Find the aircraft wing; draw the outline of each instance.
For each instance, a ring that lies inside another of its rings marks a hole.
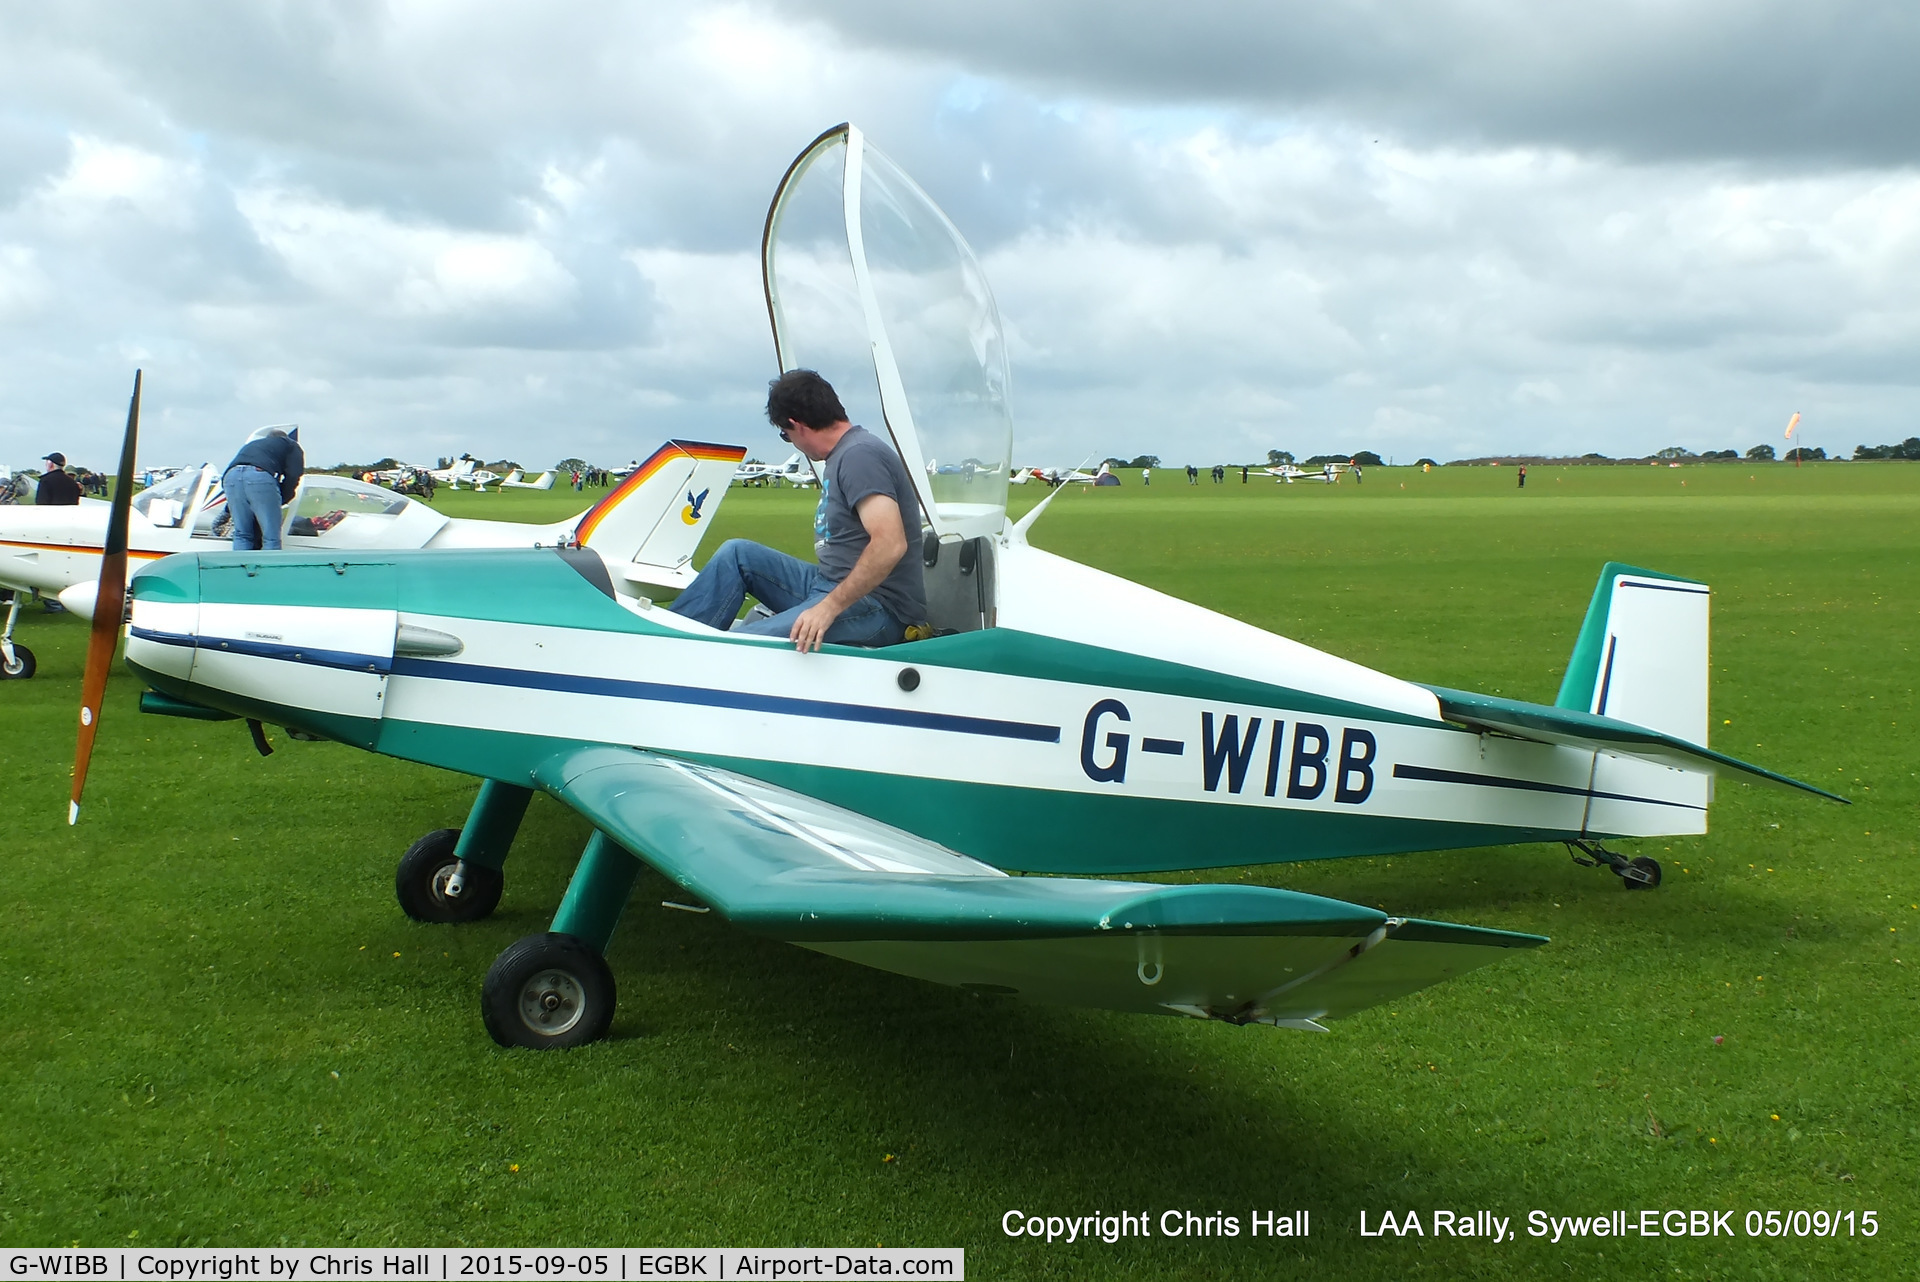
[[[1801,790],[1848,805],[1848,799],[1823,789],[1662,732],[1612,718],[1569,709],[1427,686],[1438,697],[1443,718],[1476,729],[1490,730],[1516,737],[1633,757],[1684,770],[1712,773],[1735,772],[1755,781],[1787,789]]]
[[[1018,877],[857,813],[714,767],[631,749],[595,746],[559,754],[535,771],[535,781],[709,908],[743,929],[893,972],[978,991],[1096,1008],[1309,1027],[1385,1002],[1500,958],[1504,950],[1542,945],[1540,936],[1398,918],[1341,901],[1266,887],[1162,884],[1048,877]]]

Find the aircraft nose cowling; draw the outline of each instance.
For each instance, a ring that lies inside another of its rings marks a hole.
[[[194,554],[167,558],[134,579],[128,663],[161,692],[205,706],[370,748],[377,741],[398,623],[392,566],[269,553],[251,557],[244,554]]]
[[[143,675],[166,676],[185,683],[191,676],[194,640],[199,630],[199,589],[196,557],[176,556],[162,559],[135,576],[128,587],[132,600],[131,619],[127,635],[126,660]]]

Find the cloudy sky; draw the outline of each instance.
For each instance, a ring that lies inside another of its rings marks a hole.
[[[47,448],[109,466],[134,366],[147,369],[147,462],[217,461],[254,425],[297,420],[315,461],[477,453],[540,465],[566,454],[623,462],[673,434],[765,446],[758,406],[774,362],[757,272],[765,204],[790,157],[825,126],[852,118],[940,202],[982,255],[1009,328],[1020,461],[1152,452],[1172,463],[1368,448],[1396,457],[1776,446],[1789,413],[1803,411],[1805,443],[1839,451],[1920,434],[1920,9],[1906,2],[1752,0],[1374,0],[1150,4],[1134,0],[768,0],[749,4],[179,3],[0,2],[0,462],[20,466]]]

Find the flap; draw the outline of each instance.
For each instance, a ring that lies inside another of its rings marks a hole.
[[[1607,717],[1574,710],[1427,686],[1438,697],[1444,719],[1477,729],[1490,730],[1525,739],[1633,757],[1684,770],[1715,774],[1734,772],[1761,783],[1807,792],[1848,805],[1847,799],[1817,787],[1656,730]]]
[[[1392,918],[1370,908],[1291,891],[1251,886],[1160,884],[1071,878],[1019,877],[851,811],[717,768],[631,749],[591,746],[552,757],[535,772],[536,782],[717,912],[743,928],[892,971],[962,986],[1075,1004],[1256,1022],[1286,1022],[1349,1013],[1494,959],[1502,948],[1536,946],[1542,937]],[[1403,932],[1396,965],[1366,968],[1378,977],[1333,985],[1332,974]]]

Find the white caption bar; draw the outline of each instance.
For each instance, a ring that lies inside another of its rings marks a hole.
[[[499,1249],[134,1248],[11,1250],[0,1255],[0,1281],[162,1279],[168,1282],[231,1282],[238,1279],[298,1282],[325,1279],[397,1280],[402,1279],[583,1279],[616,1282],[645,1279],[782,1282],[798,1279],[873,1278],[959,1280],[965,1277],[963,1248]]]

